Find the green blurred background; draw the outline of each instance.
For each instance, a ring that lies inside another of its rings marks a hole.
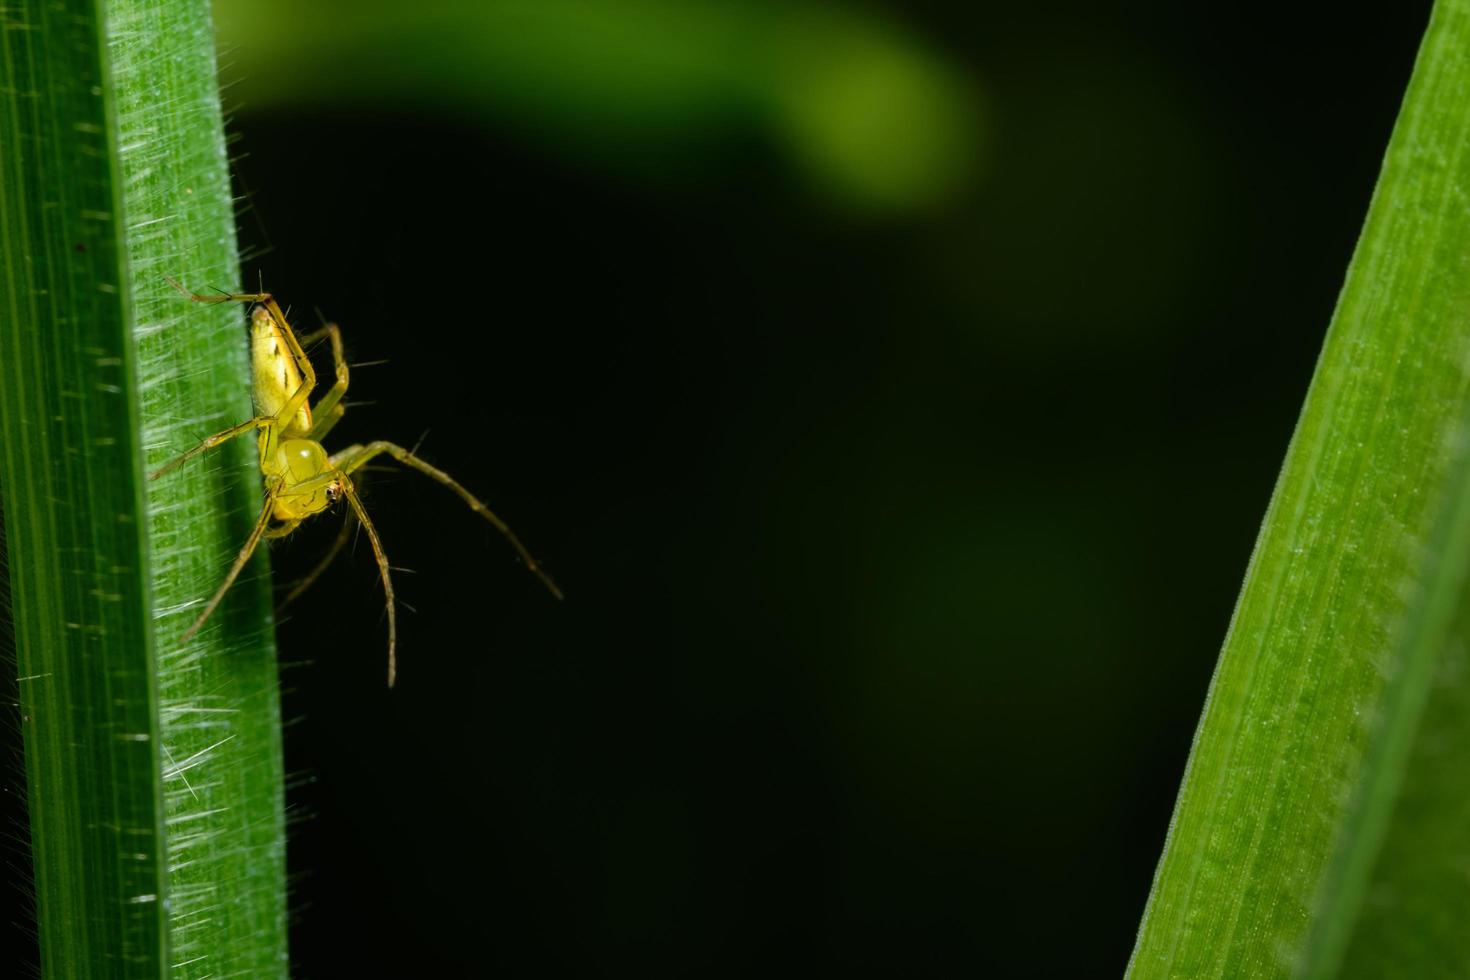
[[[293,820],[294,954],[299,975],[760,974],[776,968],[897,974],[1118,975],[1127,959],[1214,660],[1362,218],[1429,5],[1089,3],[524,2],[219,0],[218,14],[248,267],[311,323],[313,307],[342,324],[359,367],[337,445],[378,437],[413,445],[491,500],[561,581],[568,601],[553,603],[494,536],[438,487],[413,475],[374,474],[367,489],[405,601],[398,690],[385,692],[382,604],[366,546],[326,578],[281,627]],[[307,570],[336,532],[326,519],[274,551],[281,581]]]

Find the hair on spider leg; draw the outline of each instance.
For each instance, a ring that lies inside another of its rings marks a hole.
[[[330,347],[330,338],[326,328],[329,324],[323,323],[323,328],[299,338],[305,350],[309,353],[315,353],[325,345]]]
[[[401,610],[406,610],[414,614],[420,613],[415,607],[399,598],[396,598],[395,607]],[[381,623],[388,614],[388,609],[385,607],[379,610],[377,623]]]

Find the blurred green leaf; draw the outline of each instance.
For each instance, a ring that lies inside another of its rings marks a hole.
[[[1266,519],[1207,702],[1129,972],[1131,976],[1459,976],[1470,959],[1470,933],[1463,928],[1470,895],[1463,854],[1470,853],[1470,791],[1461,762],[1470,744],[1470,677],[1466,661],[1467,568],[1470,564],[1470,372],[1470,100],[1470,1],[1439,0],[1428,29],[1319,364]]]
[[[184,647],[177,639],[238,548],[258,504],[251,446],[240,443],[150,486],[144,471],[250,411],[240,309],[192,306],[165,284],[165,273],[198,283],[231,285],[239,275],[209,12],[204,0],[20,0],[4,13],[0,151],[0,469],[19,672],[39,940],[45,976],[284,975],[286,971],[281,734],[267,581],[259,577],[240,583],[210,627]]]
[[[891,212],[929,205],[952,196],[974,172],[981,126],[978,90],[914,37],[869,12],[811,3],[690,3],[677,0],[502,0],[492,3],[452,0],[407,4],[375,0],[338,0],[301,6],[283,0],[220,3],[222,38],[238,77],[238,98],[247,107],[312,106],[395,107],[493,115],[530,138],[656,172],[673,158],[688,159],[722,137],[752,133],[774,142],[822,192],[859,209]]]

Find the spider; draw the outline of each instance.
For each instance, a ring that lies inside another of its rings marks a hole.
[[[290,602],[310,585],[346,542],[353,515],[367,534],[374,552],[386,598],[388,629],[388,687],[396,680],[396,612],[390,569],[381,541],[350,475],[383,453],[447,486],[505,536],[524,562],[558,600],[562,593],[505,522],[455,479],[403,447],[387,441],[356,444],[329,455],[320,442],[346,412],[341,400],[350,381],[339,328],[333,323],[299,340],[271,293],[200,295],[167,277],[168,283],[192,301],[203,303],[254,303],[250,318],[252,386],[256,416],[208,437],[149,476],[156,480],[196,456],[247,432],[258,431],[259,466],[264,482],[265,502],[250,534],[220,586],[179,642],[186,642],[209,620],[263,538],[286,537],[306,518],[324,511],[344,496],[352,509],[342,534],[321,563],[284,600]],[[316,374],[302,347],[325,336],[330,339],[336,380],[313,407],[308,400],[316,384]]]

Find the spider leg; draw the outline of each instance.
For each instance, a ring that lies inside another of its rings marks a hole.
[[[277,539],[285,537],[294,531],[302,521],[301,517],[283,523],[273,528],[268,528],[263,535],[267,539]]]
[[[336,538],[325,554],[306,576],[297,582],[277,605],[276,610],[278,614],[308,590],[325,572],[350,541],[356,526],[355,512],[350,508],[346,511],[341,528]]]
[[[207,437],[197,445],[149,475],[148,480],[155,480],[182,465],[190,459],[233,438],[249,431],[273,424],[276,420],[263,417],[255,417]]]
[[[180,643],[186,643],[204,624],[215,610],[254,552],[265,532],[270,519],[273,507],[280,490],[281,484],[279,480],[268,487],[261,512],[250,534],[222,583],[196,620],[180,638]]]
[[[544,571],[506,523],[457,481],[443,471],[435,467],[401,446],[387,441],[375,441],[364,446],[352,446],[332,456],[332,463],[348,474],[360,468],[376,456],[386,453],[405,465],[421,472],[451,489],[475,512],[487,520],[507,539],[530,571],[535,574],[557,599],[563,599],[563,594],[549,575]]]
[[[349,369],[344,354],[340,329],[336,324],[327,324],[320,330],[301,338],[302,346],[309,344],[325,336],[330,338],[333,357],[335,380],[333,384],[312,408],[314,423],[306,438],[320,442],[345,413],[345,408],[339,404],[349,385]]]
[[[338,470],[336,474],[352,509],[368,536],[378,565],[386,597],[388,625],[388,662],[387,683],[390,688],[394,686],[396,675],[396,614],[394,594],[388,561],[375,528],[361,501],[356,488],[345,470]]]

